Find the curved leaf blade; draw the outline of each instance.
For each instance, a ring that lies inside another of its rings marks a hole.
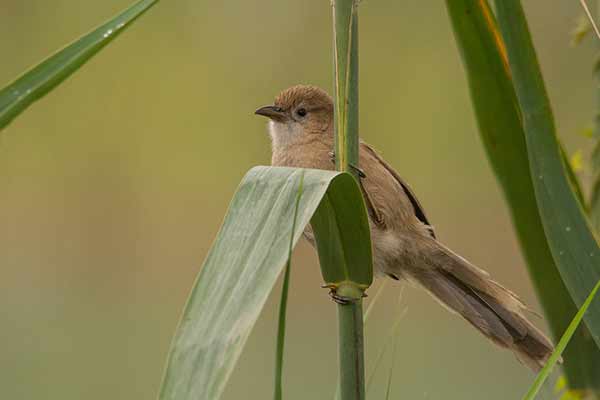
[[[362,197],[349,197],[344,195],[357,186],[355,182],[345,179],[339,179],[332,182],[330,191],[325,194],[311,221],[314,230],[323,277],[327,286],[338,288],[349,282],[357,283],[363,290],[371,285],[373,279],[371,246],[368,219],[365,213],[356,213],[357,208],[364,207]],[[352,230],[345,228],[346,221],[358,219],[357,229]]]
[[[0,91],[0,130],[6,126],[18,115],[34,102],[49,92],[76,71],[99,51],[121,33],[134,21],[159,0],[141,0],[136,3],[115,17],[56,53],[28,71]]]
[[[335,197],[339,195],[346,198],[346,207],[356,215],[366,214],[360,190],[351,174],[332,171],[274,167],[255,167],[248,172],[234,196],[222,226],[195,283],[172,344],[159,399],[164,400],[217,400],[221,396],[227,381],[266,300],[288,257],[291,235],[295,244],[326,194]],[[362,218],[354,218],[339,222],[346,231],[364,231]],[[300,180],[303,175],[302,193],[297,208],[296,224],[292,232],[292,225]],[[353,246],[362,246],[364,252],[370,254],[370,241],[368,236]]]
[[[569,292],[577,305],[582,305],[594,286],[600,279],[600,249],[588,222],[585,213],[572,188],[565,170],[557,139],[553,116],[522,6],[519,0],[504,0],[496,2],[499,26],[504,38],[526,139],[530,168],[540,214],[548,242],[554,259]],[[600,346],[600,301],[595,301],[591,305],[585,320],[596,343]]]
[[[456,40],[461,53],[470,88],[470,92],[481,138],[491,165],[503,190],[530,274],[554,337],[558,340],[569,324],[577,308],[561,278],[547,241],[537,204],[532,179],[530,174],[526,140],[522,125],[503,40],[497,28],[493,14],[485,1],[475,0],[447,0],[446,4],[454,30]],[[585,326],[581,326],[575,335],[565,353],[565,369],[570,387],[579,389],[600,388],[600,352]],[[578,184],[572,175],[572,185]]]

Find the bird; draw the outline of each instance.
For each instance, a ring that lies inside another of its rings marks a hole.
[[[397,280],[406,280],[423,288],[448,310],[460,316],[492,342],[513,352],[519,361],[534,371],[538,371],[543,367],[553,351],[553,346],[548,338],[528,320],[525,314],[528,309],[514,293],[493,280],[488,273],[474,265],[450,249],[439,240],[414,192],[372,146],[360,139],[358,165],[354,166],[368,213],[373,250],[373,265],[375,274]],[[334,105],[332,97],[321,88],[310,85],[297,85],[284,90],[276,96],[274,103],[257,109],[254,114],[267,117],[272,154],[271,165],[277,166],[331,170],[335,170],[334,137]],[[303,233],[314,247],[315,241],[309,224]]]

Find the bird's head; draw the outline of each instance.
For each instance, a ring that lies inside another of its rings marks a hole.
[[[333,129],[333,100],[325,91],[315,86],[303,85],[297,85],[282,91],[276,98],[274,104],[262,107],[256,110],[255,114],[264,116],[269,118],[269,131],[274,147],[284,147],[309,135],[331,134]]]

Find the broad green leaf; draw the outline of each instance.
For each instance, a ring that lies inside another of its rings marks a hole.
[[[327,286],[337,289],[341,295],[345,295],[344,290],[353,290],[345,286],[348,282],[359,285],[364,290],[373,282],[372,265],[371,247],[369,237],[369,227],[366,213],[356,215],[355,211],[363,201],[362,198],[349,198],[345,195],[357,184],[348,180],[338,180],[332,183],[332,190],[325,195],[312,219],[312,225],[315,231],[320,262],[324,279]],[[361,220],[357,230],[348,230],[344,225],[344,221],[357,218]],[[368,246],[369,251],[364,251],[365,245]],[[369,243],[360,243],[367,239]],[[343,246],[347,242],[350,246]],[[359,298],[363,293],[358,293]]]
[[[600,250],[582,207],[571,187],[565,168],[556,136],[553,116],[522,6],[519,0],[504,0],[495,2],[499,25],[506,44],[507,55],[514,84],[526,139],[531,174],[534,186],[538,207],[551,252],[564,282],[576,304],[582,305],[596,282],[600,281]],[[591,304],[585,320],[596,343],[600,345],[600,300]]]
[[[538,374],[534,382],[523,399],[526,400],[533,400],[552,371],[564,351],[593,300],[600,286],[600,280],[595,286],[569,325],[543,369]]]
[[[366,213],[358,185],[350,174],[330,171],[271,167],[256,167],[248,172],[233,198],[223,224],[201,270],[184,311],[182,319],[173,340],[159,398],[163,400],[216,400],[220,398],[227,381],[266,300],[288,257],[291,235],[295,244],[326,194],[331,197],[343,196],[347,200],[340,206],[339,215],[355,216],[337,223],[345,231],[362,233],[364,219],[355,217]],[[364,253],[370,253],[370,238],[357,238],[353,243],[341,242],[342,246],[362,247]],[[297,209],[296,223],[292,230],[298,190],[303,175],[303,188]]]
[[[132,22],[140,16],[159,0],[141,0],[136,3],[109,21],[59,51],[25,73],[0,91],[0,129],[4,128],[19,114],[34,102],[42,97],[63,81],[78,69],[129,26]]]
[[[508,67],[505,47],[492,14],[485,1],[473,0],[447,0],[447,6],[467,74],[473,105],[478,122],[480,135],[492,167],[501,185],[511,213],[513,222],[530,274],[554,337],[558,340],[569,324],[572,315],[576,314],[577,308],[561,278],[547,241],[535,196],[533,183],[529,170],[529,157],[515,92]],[[583,325],[577,332],[566,352],[564,365],[570,386],[578,388],[598,387],[600,372],[600,352]],[[577,184],[573,174],[573,185]]]

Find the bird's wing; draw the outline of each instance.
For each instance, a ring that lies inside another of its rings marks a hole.
[[[435,232],[426,215],[423,208],[412,190],[409,186],[387,162],[369,145],[361,141],[361,146],[370,154],[377,159],[380,163],[394,178],[400,185],[409,199],[413,207],[415,214],[419,221],[426,225],[432,237],[436,238]]]

